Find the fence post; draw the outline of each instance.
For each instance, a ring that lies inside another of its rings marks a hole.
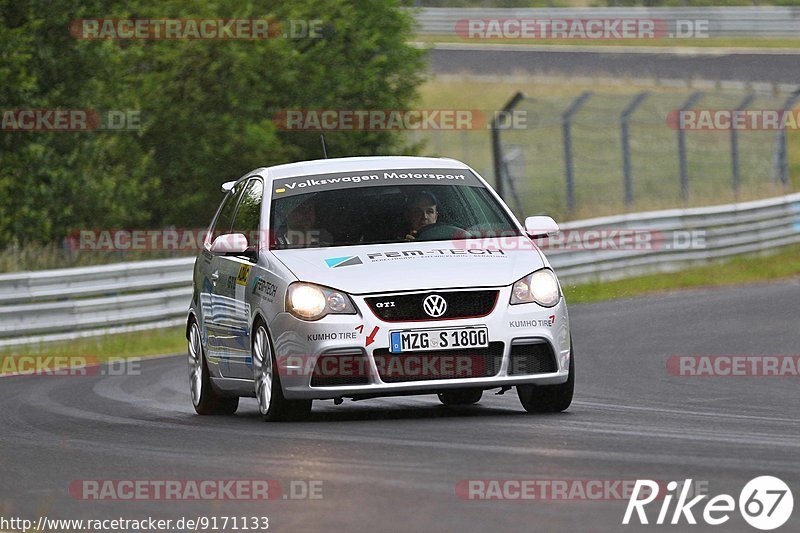
[[[786,134],[785,128],[778,128],[776,136],[775,149],[773,157],[772,180],[778,181],[785,186],[789,184],[789,177]],[[800,89],[798,89],[787,98],[781,109],[782,114],[790,110],[794,104],[800,97]]]
[[[732,123],[731,125],[730,138],[732,171],[732,187],[736,201],[739,197],[740,181],[739,151],[738,150],[738,132]],[[749,94],[742,100],[736,108],[736,111],[743,111],[755,98],[755,94]]]
[[[681,113],[692,107],[704,94],[702,91],[696,91],[689,96],[679,109],[679,118],[677,130],[678,150],[679,159],[680,177],[681,194],[684,203],[688,203],[689,196],[688,181],[688,168],[685,141],[685,134],[684,130],[681,126],[680,119]]]
[[[506,117],[508,113],[516,107],[520,101],[527,98],[525,94],[519,91],[512,96],[503,108],[501,113],[495,115],[492,120],[491,125],[491,135],[493,155],[493,162],[495,178],[495,188],[498,195],[504,199],[504,170],[502,148],[500,137],[500,127],[502,123],[503,117]]]
[[[575,195],[574,172],[572,157],[571,128],[571,122],[574,115],[585,103],[594,94],[590,91],[585,91],[581,95],[574,99],[567,109],[562,115],[562,128],[564,148],[566,180],[566,192],[567,208],[570,212],[574,210],[575,206]]]
[[[522,203],[519,195],[517,192],[514,180],[510,178],[511,174],[509,170],[509,160],[518,156],[523,153],[521,149],[517,148],[515,153],[512,151],[513,156],[506,157],[504,152],[504,155],[502,163],[504,176],[509,177],[508,184],[512,198],[517,209],[516,212],[518,216],[523,216],[524,212]],[[510,203],[510,199],[505,202]]]
[[[629,120],[631,116],[651,93],[645,91],[639,93],[622,113],[620,118],[621,126],[621,136],[623,165],[625,200],[626,209],[632,206],[634,198],[633,191],[633,183],[630,156],[629,131]]]

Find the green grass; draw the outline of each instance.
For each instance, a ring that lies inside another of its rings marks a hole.
[[[144,357],[163,354],[182,353],[186,351],[186,341],[183,327],[173,327],[167,328],[102,336],[43,344],[0,348],[0,356],[24,355],[45,356],[88,356],[99,361],[121,358]]]
[[[616,46],[687,47],[710,48],[716,47],[735,48],[800,48],[800,39],[796,38],[721,37],[672,39],[665,38],[659,39],[531,39],[504,39],[500,38],[478,39],[469,39],[450,34],[443,35],[419,35],[415,38],[418,43],[449,43],[453,42],[477,44],[531,45],[572,46]]]
[[[578,285],[564,286],[565,296],[569,304],[603,301],[681,289],[725,286],[790,278],[800,276],[800,245],[791,245],[771,255],[748,255],[715,262],[702,266],[690,268],[673,273],[647,275],[609,282],[594,282]]]

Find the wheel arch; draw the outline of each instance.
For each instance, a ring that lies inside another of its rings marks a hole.
[[[197,322],[199,327],[199,322],[195,313],[193,309],[190,309],[187,314],[186,322],[185,327],[185,336],[188,341],[189,336],[189,332],[192,322]]]
[[[268,337],[271,342],[271,335],[268,321],[260,309],[255,312],[252,320],[250,326],[250,339],[251,347],[254,340],[254,335],[256,328],[258,324],[263,324],[267,332]]]

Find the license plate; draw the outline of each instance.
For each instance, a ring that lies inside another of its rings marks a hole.
[[[445,328],[418,330],[390,331],[390,353],[400,353],[410,351],[429,351],[468,348],[479,348],[488,347],[488,328],[484,326],[475,327]]]

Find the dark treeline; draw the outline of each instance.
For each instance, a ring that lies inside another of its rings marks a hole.
[[[22,109],[98,110],[101,122],[112,116],[140,120],[131,131],[49,132],[10,131],[8,120],[0,134],[0,245],[55,242],[78,228],[106,228],[201,227],[207,224],[220,198],[219,185],[256,167],[321,157],[319,133],[286,131],[276,128],[275,116],[287,109],[404,109],[413,106],[424,71],[424,53],[406,44],[413,34],[413,17],[388,0],[215,1],[139,1],[87,0],[80,3],[66,0],[0,0],[0,107],[6,120]],[[280,32],[274,38],[250,40],[131,40],[82,38],[77,20],[94,18],[141,19],[189,18],[274,19]],[[399,132],[359,132],[326,133],[327,152],[332,156],[391,154],[406,150]]]

